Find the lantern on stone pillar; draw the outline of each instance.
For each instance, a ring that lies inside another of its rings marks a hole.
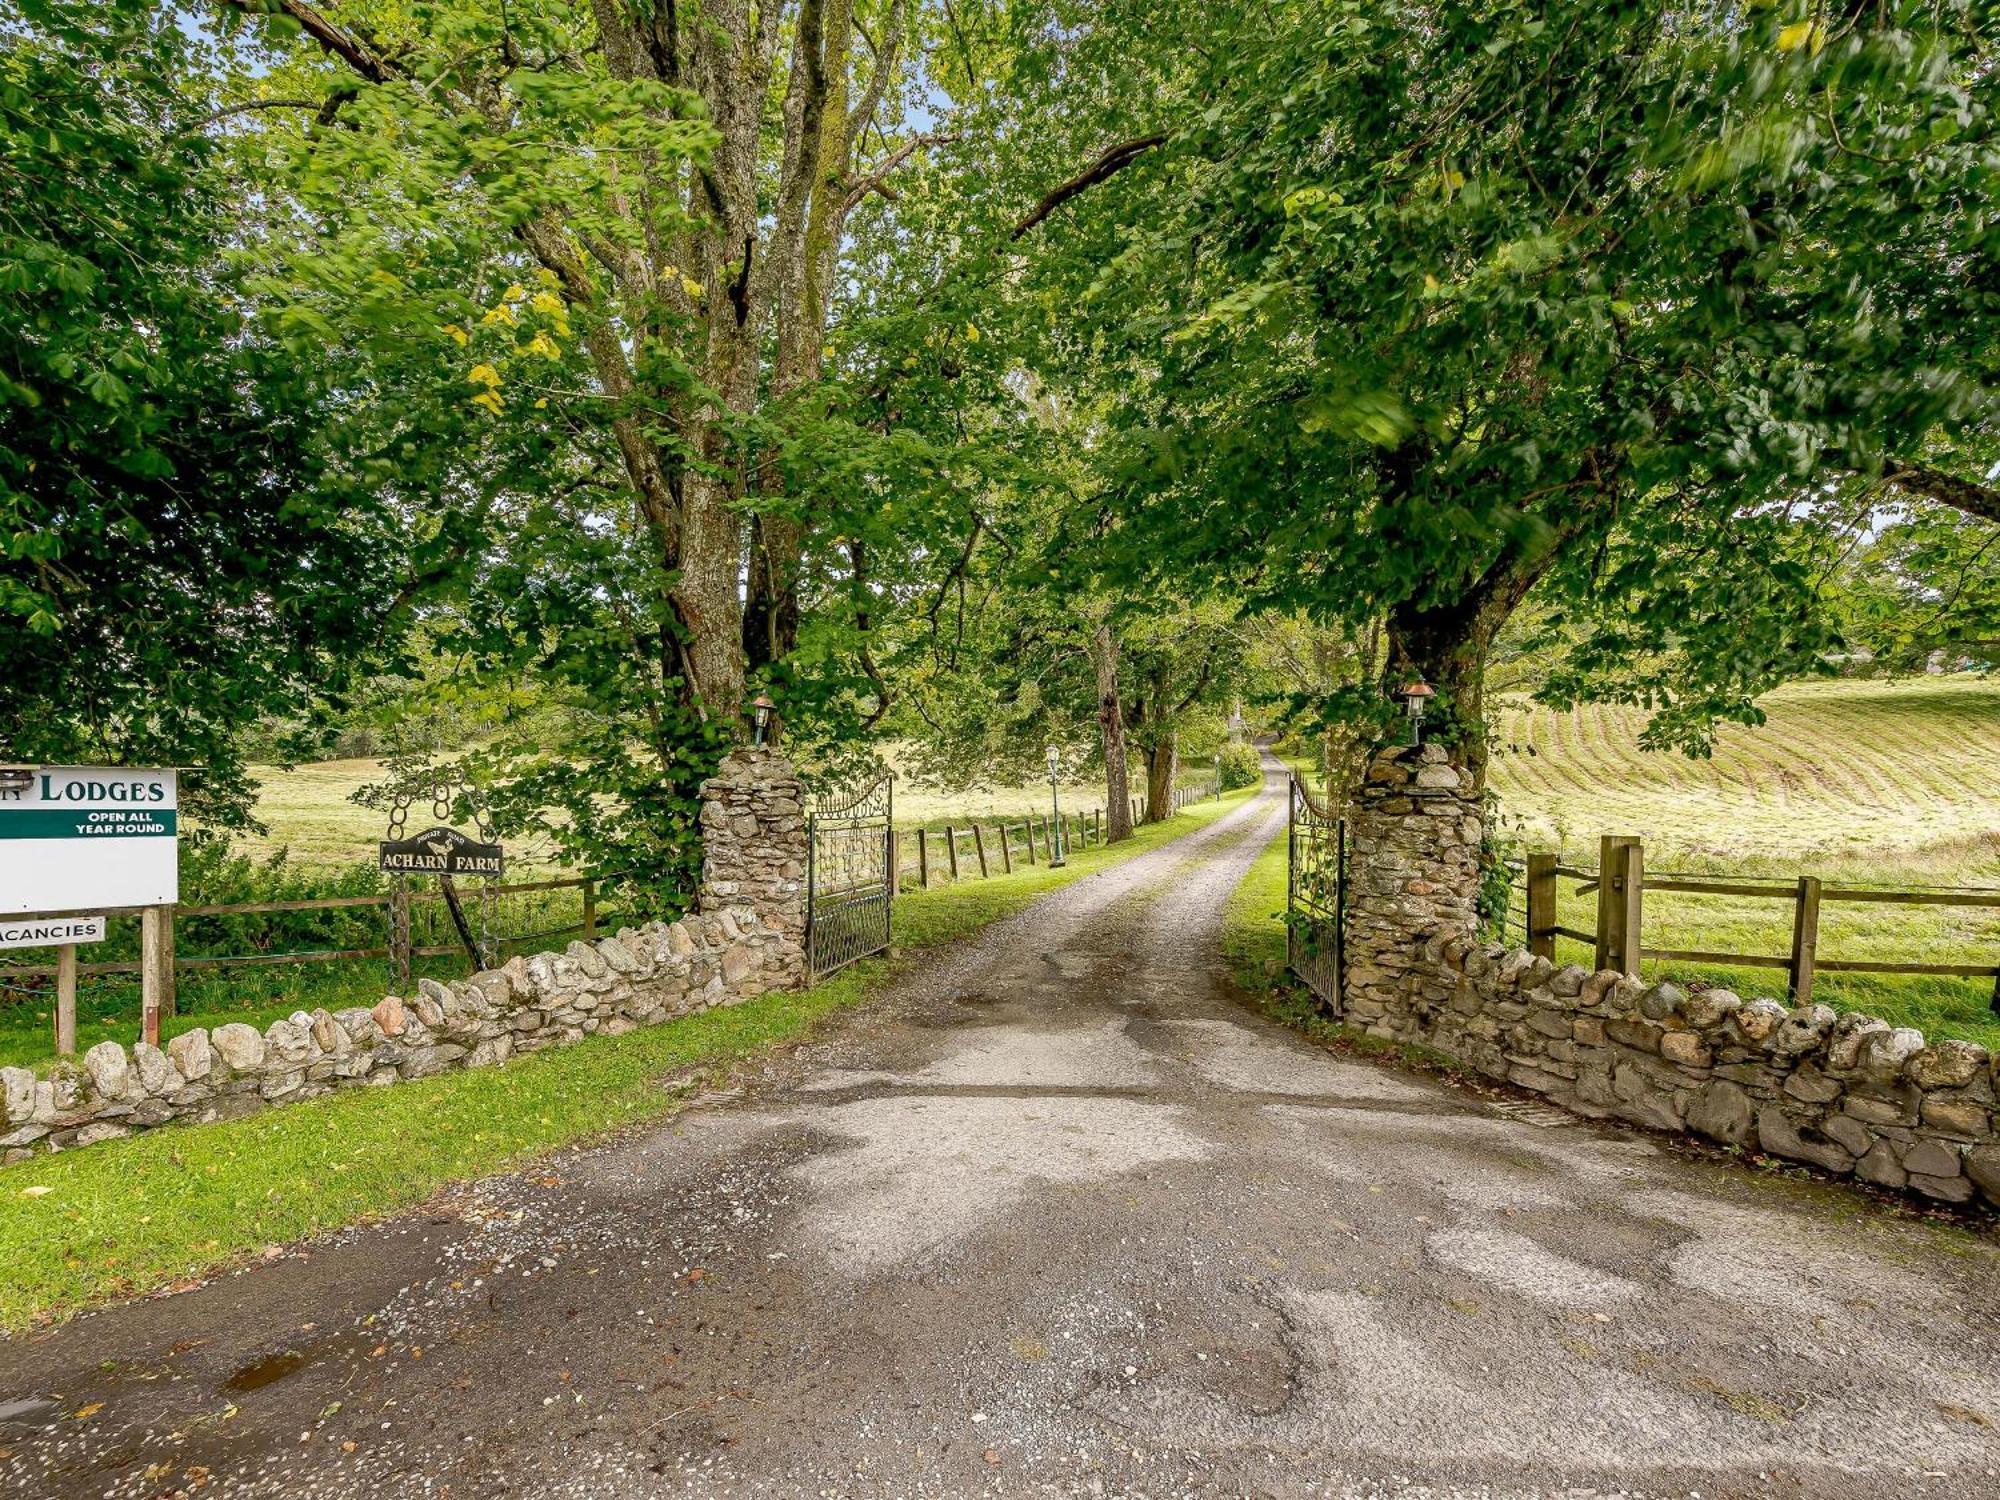
[[[752,705],[754,729],[753,745],[761,746],[766,743],[770,724],[775,705],[767,695],[760,693]]]
[[[1435,690],[1419,676],[1415,676],[1399,690],[1398,695],[1403,701],[1410,726],[1410,745],[1414,746],[1422,744],[1422,726],[1429,701],[1435,697]]]

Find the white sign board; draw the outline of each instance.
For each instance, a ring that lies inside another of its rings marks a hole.
[[[177,772],[101,767],[34,767],[25,786],[0,785],[0,916],[172,904],[178,899]]]
[[[0,949],[29,948],[101,942],[105,937],[105,919],[102,915],[72,917],[20,919],[0,917]]]

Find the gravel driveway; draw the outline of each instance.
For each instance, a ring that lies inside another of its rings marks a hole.
[[[833,1496],[1844,1495],[2000,1496],[2000,1255],[1989,1241],[1887,1214],[1854,1195],[1691,1158],[1640,1134],[1485,1101],[1429,1081],[1334,1057],[1243,1008],[1216,949],[1221,903],[1285,818],[1276,776],[1261,796],[1207,828],[1066,888],[915,973],[892,995],[668,1123],[461,1190],[421,1213],[353,1232],[180,1295],[114,1309],[0,1348],[0,1495]]]

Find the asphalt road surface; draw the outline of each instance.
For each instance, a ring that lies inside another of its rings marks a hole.
[[[0,1495],[11,1496],[1102,1496],[1581,1495],[2000,1496],[2000,1254],[1992,1243],[1890,1214],[1843,1190],[1760,1178],[1634,1132],[1583,1124],[1330,1054],[1245,1009],[1217,950],[1222,902],[1285,817],[1275,776],[1263,795],[1208,828],[1067,888],[915,973],[894,994],[667,1123],[451,1194],[418,1214],[354,1231],[180,1295],[123,1306],[0,1348]]]

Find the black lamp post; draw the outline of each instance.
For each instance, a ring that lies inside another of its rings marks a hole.
[[[762,747],[766,742],[772,714],[775,706],[768,696],[760,693],[752,704],[754,728],[753,745]]]
[[[1403,699],[1410,724],[1410,746],[1417,746],[1422,744],[1422,726],[1429,700],[1435,697],[1435,691],[1419,676],[1413,678],[1401,688],[1398,695]]]
[[[1065,849],[1066,843],[1060,814],[1058,781],[1060,764],[1060,754],[1057,746],[1050,744],[1045,747],[1046,761],[1051,788],[1053,823],[1053,837],[1050,868],[1060,868],[1066,866]]]

